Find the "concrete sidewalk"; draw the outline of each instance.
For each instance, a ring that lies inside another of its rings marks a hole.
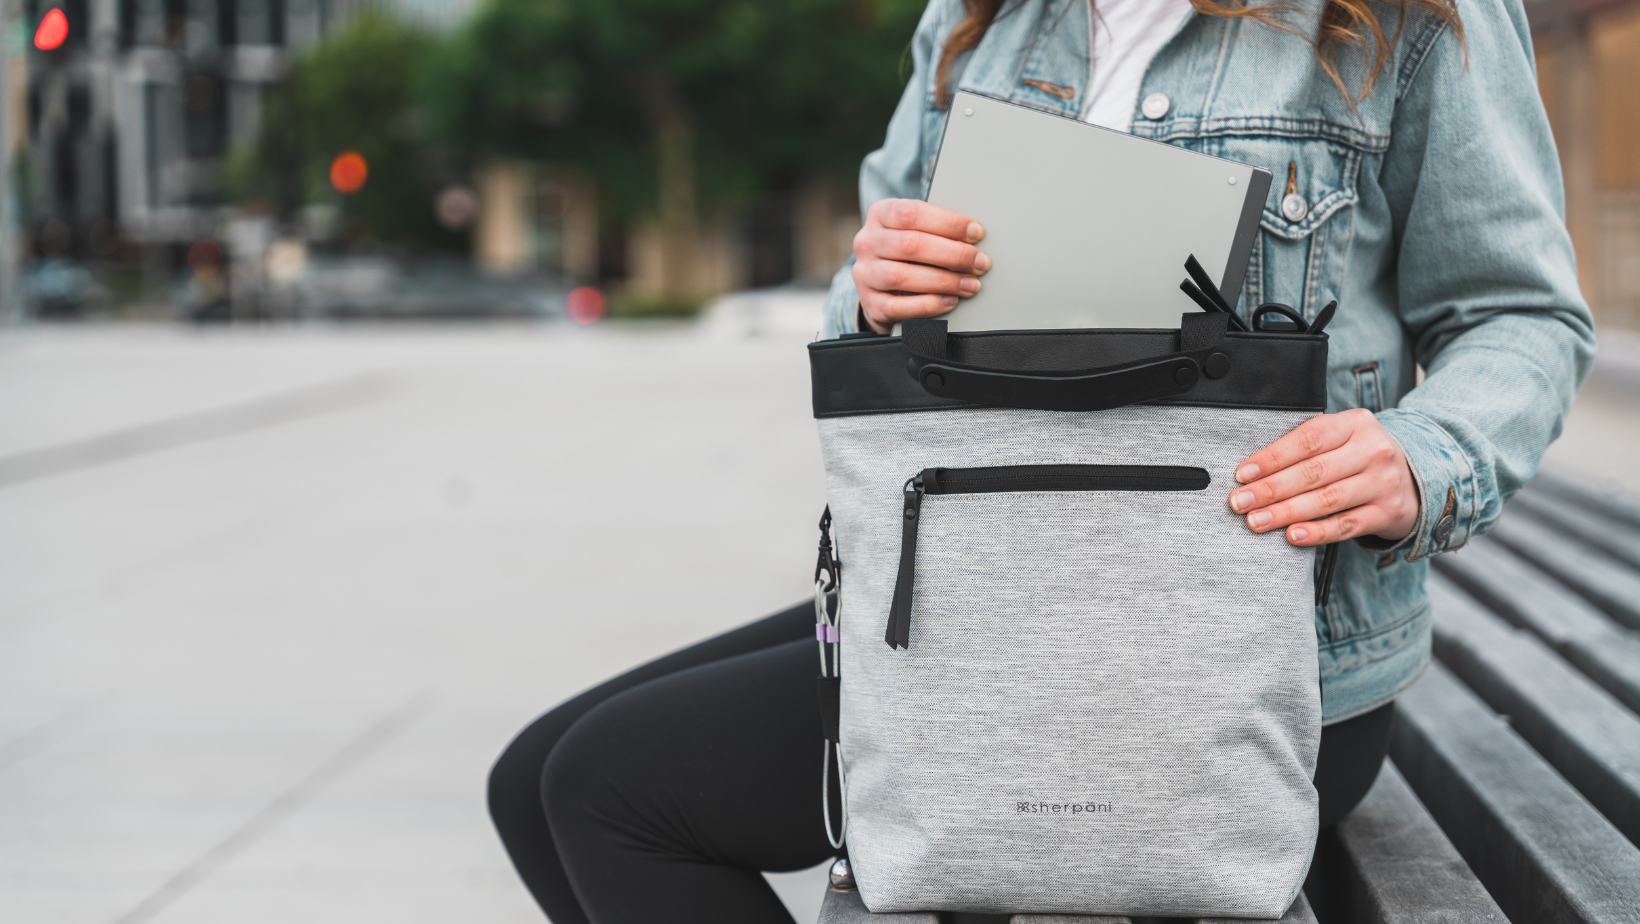
[[[801,339],[723,341],[676,329],[653,332],[556,328],[343,329],[229,333],[141,329],[32,330],[0,338],[0,922],[540,922],[489,828],[482,799],[487,766],[514,731],[553,703],[630,665],[796,601],[806,595],[823,489]],[[823,882],[818,869],[782,885],[811,922]]]

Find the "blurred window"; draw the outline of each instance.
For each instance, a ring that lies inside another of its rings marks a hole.
[[[169,83],[146,83],[144,87],[144,133],[148,202],[150,207],[158,208],[180,204],[187,193],[188,168],[183,148],[187,142],[187,134],[184,127],[187,115],[182,96],[182,86]]]
[[[187,156],[191,158],[216,157],[223,153],[226,137],[226,109],[222,81],[210,74],[196,73],[186,77],[182,87]]]
[[[564,246],[563,235],[565,196],[561,184],[548,178],[535,184],[530,239],[531,263],[535,266],[549,268],[556,272],[562,272]]]
[[[792,202],[789,194],[777,192],[768,195],[752,210],[747,220],[747,245],[749,252],[750,285],[755,288],[781,285],[791,281],[795,273],[795,237],[792,219]]]
[[[52,182],[51,186],[54,202],[54,211],[67,211],[72,207],[75,192],[78,187],[78,163],[76,139],[73,134],[64,132],[55,138],[52,145]]]
[[[90,121],[91,106],[89,90],[86,86],[74,86],[69,89],[68,99],[69,133],[74,134],[79,134],[87,127]]]
[[[185,47],[187,35],[188,13],[188,0],[164,0],[163,27],[160,42],[167,47],[178,48]]]
[[[236,0],[217,0],[217,10],[218,44],[224,47],[228,47],[238,44],[238,31],[237,4]]]
[[[111,217],[118,214],[118,192],[117,147],[115,137],[110,133],[101,142],[102,154],[100,161],[103,176],[102,199],[99,210],[102,215]],[[119,244],[117,231],[113,236],[114,244]]]
[[[244,45],[281,45],[284,39],[284,0],[234,0],[237,16],[236,43]]]
[[[1640,189],[1640,116],[1640,8],[1631,8],[1601,18],[1590,34],[1596,74],[1596,170],[1599,186],[1612,189]]]
[[[624,226],[612,223],[601,225],[599,232],[598,253],[598,279],[604,284],[625,280],[628,276],[628,239],[627,230]]]
[[[63,47],[72,48],[86,47],[90,30],[87,0],[61,0],[61,6],[69,22],[69,33]]]

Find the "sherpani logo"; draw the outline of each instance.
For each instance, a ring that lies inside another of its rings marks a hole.
[[[1114,812],[1114,805],[1110,802],[1055,803],[1024,801],[1017,801],[1016,806],[1016,813],[1046,814],[1109,814]]]

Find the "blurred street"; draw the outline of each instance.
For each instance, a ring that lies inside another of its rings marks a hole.
[[[649,329],[497,326],[194,331],[177,328],[39,328],[0,335],[0,920],[6,922],[534,922],[543,920],[512,872],[484,814],[488,765],[512,734],[549,705],[624,668],[804,597],[824,491],[802,347],[808,336],[729,340],[683,326]],[[815,920],[823,875],[778,877],[801,919]]]

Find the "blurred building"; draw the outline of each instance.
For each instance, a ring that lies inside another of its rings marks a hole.
[[[620,228],[601,227],[597,191],[571,171],[551,164],[509,162],[480,167],[474,180],[480,204],[473,238],[476,261],[489,271],[506,274],[540,269],[573,281],[598,283],[636,297],[659,297],[663,290],[664,233],[658,220]],[[734,290],[796,283],[817,285],[826,282],[850,255],[853,236],[860,226],[856,193],[851,184],[814,176],[793,190],[768,195],[753,206],[702,217],[686,241],[688,277],[684,287],[690,297],[704,297]]]
[[[1540,88],[1554,131],[1565,175],[1568,223],[1577,252],[1580,282],[1600,324],[1640,331],[1640,3],[1635,0],[1530,0],[1526,6],[1533,25]]]
[[[267,87],[282,76],[289,53],[319,38],[360,7],[386,5],[407,18],[436,27],[456,21],[469,9],[472,0],[23,0],[20,20],[29,35],[54,7],[67,15],[67,41],[51,51],[27,46],[24,139],[28,157],[20,198],[36,255],[110,256],[123,244],[174,250],[213,232],[221,220],[220,162],[231,148],[255,135]]]

